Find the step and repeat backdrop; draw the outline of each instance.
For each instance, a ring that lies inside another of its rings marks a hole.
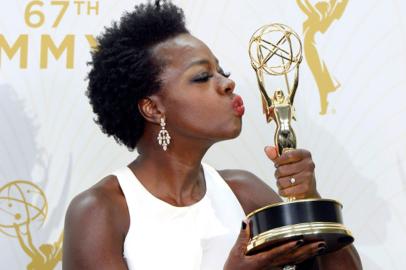
[[[403,253],[406,234],[406,108],[406,20],[403,14],[406,9],[406,1],[302,0],[179,0],[174,2],[184,9],[188,27],[192,33],[207,43],[237,84],[236,90],[244,99],[246,106],[242,133],[237,139],[214,145],[204,160],[217,168],[238,168],[252,171],[274,187],[273,166],[263,153],[263,147],[273,143],[274,125],[266,123],[262,110],[259,92],[248,54],[248,43],[251,36],[260,26],[274,22],[284,23],[293,28],[302,37],[304,58],[300,68],[300,81],[295,100],[297,122],[293,123],[298,139],[298,147],[310,150],[315,161],[319,190],[323,197],[336,199],[342,202],[345,223],[353,232],[365,269],[405,269],[406,259]],[[116,1],[86,0],[16,0],[0,2],[0,256],[3,269],[61,269],[64,217],[68,204],[73,197],[115,169],[129,163],[137,155],[104,136],[93,121],[94,117],[85,95],[90,51],[97,46],[95,37],[107,25],[141,1],[128,0]],[[274,90],[278,85],[269,84],[269,90]]]

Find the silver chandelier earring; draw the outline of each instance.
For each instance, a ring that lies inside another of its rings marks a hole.
[[[163,150],[166,151],[168,146],[170,143],[171,138],[168,131],[167,131],[165,127],[166,125],[165,118],[161,118],[160,120],[161,130],[160,130],[157,138],[158,144],[162,146]]]

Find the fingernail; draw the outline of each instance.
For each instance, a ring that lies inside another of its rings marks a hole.
[[[323,255],[326,251],[326,247],[321,247],[317,250],[317,254],[319,255]]]
[[[304,244],[304,240],[300,239],[302,240],[298,240],[296,243],[296,247],[299,247],[303,245]]]
[[[245,230],[247,226],[246,222],[244,221],[242,221],[242,230]]]
[[[323,255],[326,251],[327,247],[326,243],[323,242],[319,244],[318,247],[317,254],[319,255]]]

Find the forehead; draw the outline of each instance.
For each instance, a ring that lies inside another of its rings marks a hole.
[[[189,34],[182,34],[159,44],[153,49],[153,53],[156,58],[163,62],[166,67],[172,67],[181,69],[185,69],[192,63],[196,61],[203,60],[207,60],[210,62],[216,62],[216,58],[211,51],[204,42]]]

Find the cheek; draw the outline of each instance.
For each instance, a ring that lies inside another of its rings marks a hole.
[[[241,118],[235,117],[231,109],[217,97],[217,99],[211,99],[207,98],[190,99],[182,101],[171,102],[167,112],[173,126],[174,131],[195,136],[208,137],[222,139],[237,137],[241,130]]]
[[[220,104],[213,104],[216,102],[213,94],[210,94],[210,89],[196,89],[187,87],[183,87],[179,89],[187,89],[183,91],[177,91],[176,95],[172,96],[168,96],[165,103],[166,112],[176,118],[182,118],[190,122],[202,120],[209,117],[214,113],[213,109],[214,109]]]
[[[210,121],[216,113],[212,108],[208,107],[206,103],[199,100],[184,100],[186,101],[173,102],[169,107],[168,116],[170,116],[172,121],[175,125],[185,129],[202,129],[202,127],[209,128],[216,122]]]

